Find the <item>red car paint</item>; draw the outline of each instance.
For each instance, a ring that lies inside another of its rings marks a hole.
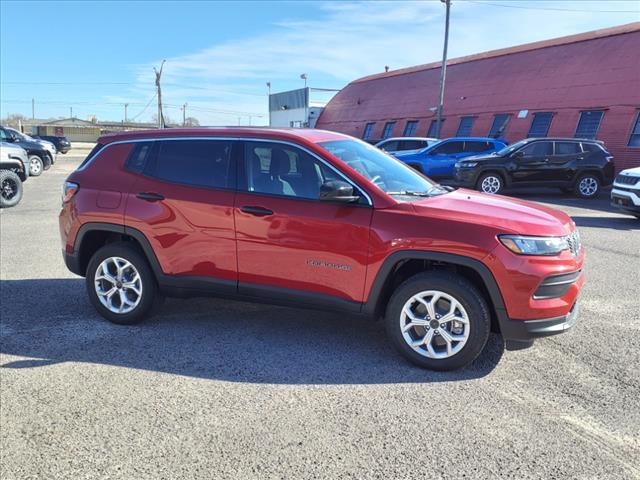
[[[106,149],[91,162],[90,168],[75,170],[67,180],[80,185],[78,193],[64,205],[60,217],[60,229],[64,251],[68,254],[78,251],[76,237],[81,227],[95,221],[137,229],[147,238],[164,274],[174,277],[215,279],[229,281],[243,293],[243,284],[261,285],[330,296],[359,304],[371,302],[376,279],[386,259],[396,251],[426,251],[453,254],[480,262],[487,267],[497,284],[509,319],[521,320],[544,319],[568,315],[584,282],[583,273],[560,298],[535,300],[532,295],[545,277],[582,270],[584,250],[574,257],[568,250],[556,256],[523,256],[514,254],[499,242],[498,234],[520,234],[538,236],[564,236],[576,229],[572,220],[564,213],[529,202],[482,194],[464,189],[412,202],[402,202],[387,194],[320,146],[318,142],[351,139],[345,135],[317,130],[282,129],[210,128],[129,132],[101,137],[102,144],[149,138],[194,137],[248,138],[286,141],[312,151],[344,174],[370,196],[374,208],[337,204],[220,189],[203,189],[173,184],[130,172],[123,167],[133,143],[118,143]],[[261,217],[244,213],[240,208],[247,205],[271,209],[274,215]],[[136,192],[155,192],[166,197],[163,201],[151,202],[136,197]]]

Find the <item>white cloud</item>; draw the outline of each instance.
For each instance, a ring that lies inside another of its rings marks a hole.
[[[199,118],[203,124],[233,124],[240,115],[246,123],[249,116],[243,112],[263,115],[255,124],[266,124],[267,118],[266,81],[271,81],[275,91],[301,87],[300,72],[308,73],[311,86],[339,88],[355,78],[382,71],[385,65],[396,68],[435,61],[441,57],[444,7],[438,0],[417,2],[331,2],[319,4],[318,15],[312,19],[288,19],[273,25],[270,32],[201,48],[187,55],[167,59],[163,76],[163,95],[169,105],[178,105],[185,101],[195,108],[187,112]],[[591,14],[585,6],[591,2],[531,2],[518,4],[526,6],[579,9],[585,5],[584,12],[557,12],[503,8],[474,2],[456,1],[452,6],[450,57],[460,56],[637,20],[628,14]],[[151,67],[161,62],[157,61],[138,67],[136,92],[141,97],[148,97]],[[629,10],[630,2],[598,2],[596,6],[605,6],[611,10]],[[176,109],[168,114],[176,119],[179,113]],[[212,110],[222,110],[234,113],[217,113]]]

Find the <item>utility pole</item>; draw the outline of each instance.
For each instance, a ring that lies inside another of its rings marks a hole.
[[[70,118],[73,119],[73,107],[70,107]]]
[[[186,125],[186,109],[188,104],[185,102],[182,107],[183,117],[183,127],[187,126]]]
[[[446,76],[447,51],[448,47],[449,26],[450,18],[450,12],[451,0],[439,0],[446,5],[445,34],[443,52],[443,57],[441,69],[439,98],[437,112],[436,138],[440,138],[440,132],[442,124],[442,115],[444,96],[444,92]]]
[[[157,88],[158,110],[158,128],[164,128],[164,121],[162,109],[161,84],[160,84],[163,67],[166,61],[167,60],[163,60],[159,72],[154,66],[155,78],[155,83]]]
[[[130,104],[126,103],[124,105],[124,123],[126,124],[128,122],[127,109],[129,105]]]
[[[32,119],[35,119],[35,100],[36,99],[32,98]]]

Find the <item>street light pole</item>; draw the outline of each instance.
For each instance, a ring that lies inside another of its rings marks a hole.
[[[442,123],[442,115],[444,96],[444,92],[446,76],[446,64],[447,60],[448,38],[449,34],[450,12],[451,0],[441,0],[442,3],[445,3],[446,7],[445,34],[443,52],[443,57],[441,69],[440,81],[439,98],[437,112],[436,137],[440,139],[440,134]]]
[[[127,109],[129,104],[127,103],[125,103],[124,106],[124,123],[126,124],[128,122],[127,113]]]

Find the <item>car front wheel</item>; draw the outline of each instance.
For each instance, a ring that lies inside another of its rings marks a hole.
[[[489,194],[498,194],[502,191],[504,187],[504,183],[502,177],[495,173],[486,173],[481,176],[478,181],[477,186],[477,190]]]
[[[143,320],[151,310],[157,290],[154,276],[146,260],[135,248],[124,243],[118,243],[104,246],[94,254],[89,263],[86,274],[86,286],[91,302],[102,316],[113,323],[128,325],[137,323]]]
[[[388,305],[385,320],[387,332],[392,343],[403,356],[416,365],[434,370],[451,370],[463,367],[472,362],[483,350],[488,338],[490,329],[490,317],[487,304],[478,290],[464,278],[445,272],[427,272],[413,276],[400,285],[392,296]]]
[[[578,197],[588,199],[597,197],[600,190],[600,180],[597,175],[591,174],[584,174],[579,177],[575,185],[575,192]]]
[[[17,205],[21,200],[23,193],[23,188],[21,179],[15,172],[8,170],[0,170],[0,207],[5,208]]]
[[[29,175],[35,177],[40,176],[44,169],[44,165],[42,159],[37,155],[32,155],[28,157],[29,165]]]

